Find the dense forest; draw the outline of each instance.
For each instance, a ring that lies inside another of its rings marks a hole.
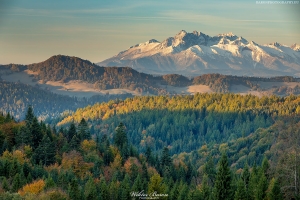
[[[237,200],[242,199],[266,200],[295,199],[299,198],[299,148],[295,142],[299,142],[299,120],[292,120],[285,117],[273,124],[270,128],[259,129],[256,138],[269,138],[268,133],[273,131],[280,135],[275,143],[281,147],[275,147],[283,151],[280,158],[276,164],[266,157],[260,162],[251,164],[246,160],[241,168],[233,167],[229,158],[231,151],[225,148],[214,149],[209,152],[205,145],[200,148],[205,157],[203,165],[198,170],[191,160],[181,160],[175,156],[171,157],[170,147],[166,146],[155,153],[149,145],[144,151],[139,151],[128,135],[127,125],[121,122],[116,125],[111,139],[109,134],[91,134],[87,121],[83,117],[78,124],[72,123],[65,127],[58,128],[38,121],[34,114],[33,109],[29,107],[24,121],[17,123],[10,114],[0,115],[0,145],[1,149],[0,166],[0,199],[7,199],[95,199],[142,199],[186,199],[190,200],[233,199]],[[294,102],[297,98],[291,97],[284,101]],[[261,146],[258,142],[255,146]],[[242,156],[247,156],[245,152]]]
[[[96,95],[92,97],[88,98],[79,98],[56,94],[46,90],[36,87],[20,83],[14,83],[10,82],[0,81],[0,111],[6,113],[8,112],[12,115],[17,119],[24,119],[25,115],[25,112],[29,105],[31,105],[34,107],[36,115],[41,119],[45,119],[49,118],[53,119],[67,114],[75,111],[77,108],[95,104],[97,102],[106,102],[113,99],[124,99],[128,97],[132,97],[132,94],[124,94],[114,95],[110,94],[106,95]]]
[[[300,97],[294,96],[285,97],[285,98],[274,96],[260,98],[252,95],[218,94],[215,93],[211,94],[199,94],[187,96],[158,96],[136,97],[123,100],[111,101],[107,103],[98,103],[93,106],[78,109],[73,115],[68,116],[58,123],[59,126],[73,122],[78,123],[83,118],[87,121],[91,127],[92,134],[99,132],[103,134],[109,134],[113,133],[115,126],[121,121],[126,125],[128,132],[128,136],[134,145],[138,146],[139,150],[145,150],[147,145],[151,145],[154,151],[161,149],[164,146],[169,146],[171,154],[177,154],[181,152],[190,152],[206,144],[210,147],[216,143],[221,143],[229,141],[234,141],[242,137],[247,137],[256,131],[260,128],[268,128],[272,125],[279,119],[283,117],[293,117],[297,120],[297,116],[300,112]],[[252,156],[257,159],[260,157]]]
[[[217,159],[222,152],[226,152],[232,169],[236,172],[241,171],[246,163],[251,166],[262,163],[266,157],[272,165],[272,173],[279,173],[281,160],[290,159],[285,155],[292,155],[299,156],[300,137],[299,132],[300,96],[279,97],[275,96],[261,98],[250,95],[245,96],[232,94],[197,94],[193,96],[182,96],[136,97],[122,101],[111,101],[107,103],[97,104],[78,110],[72,115],[59,122],[59,126],[68,125],[72,123],[78,124],[83,117],[88,122],[92,134],[107,135],[112,141],[115,127],[121,122],[125,124],[129,141],[141,152],[145,152],[149,146],[154,153],[159,153],[164,147],[168,147],[170,154],[179,162],[191,162],[198,171],[202,171],[208,156]],[[299,160],[291,164],[292,169]],[[288,180],[292,182],[294,177],[292,175]]]

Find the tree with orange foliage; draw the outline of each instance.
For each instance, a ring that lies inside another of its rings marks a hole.
[[[40,193],[44,188],[45,187],[45,183],[44,180],[37,180],[30,184],[25,185],[23,188],[18,191],[18,193],[22,196],[26,195],[27,193],[36,194]]]
[[[94,164],[92,163],[88,163],[83,160],[83,158],[80,153],[75,150],[72,151],[68,153],[65,153],[63,154],[62,163],[61,165],[63,169],[72,169],[76,176],[81,177],[81,178],[88,174],[90,168],[92,168]]]

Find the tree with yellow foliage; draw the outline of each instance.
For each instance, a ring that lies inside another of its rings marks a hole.
[[[45,184],[44,180],[40,180],[42,179],[38,180],[37,180],[32,183],[26,185],[21,189],[17,192],[22,196],[24,196],[28,193],[35,194],[41,193],[40,192],[43,190],[45,186]]]

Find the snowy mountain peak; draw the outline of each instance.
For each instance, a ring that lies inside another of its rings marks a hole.
[[[164,73],[176,73],[188,75],[197,75],[205,73],[221,73],[237,75],[248,75],[252,76],[257,75],[262,76],[285,75],[300,76],[300,45],[294,43],[290,48],[277,42],[267,45],[260,45],[253,41],[248,42],[245,38],[233,34],[232,32],[218,35],[212,37],[201,32],[195,31],[189,33],[184,30],[182,30],[175,35],[167,38],[161,42],[154,39],[136,45],[120,53],[113,57],[103,61],[97,64],[104,66],[128,66],[142,72],[159,74]]]
[[[274,42],[269,45],[271,45],[277,47],[283,46],[281,44],[277,42]]]
[[[300,52],[300,45],[295,43],[295,44],[292,45],[291,48],[292,49],[295,51],[296,51]]]
[[[158,40],[154,39],[152,39],[148,40],[150,41],[144,42],[148,44],[153,43],[160,43]]]
[[[177,35],[176,33],[176,37],[178,35],[183,36],[188,33],[184,30],[181,30]]]
[[[256,42],[252,41],[250,41],[250,45],[259,46]]]
[[[235,37],[237,35],[235,35],[231,32],[227,33],[220,34],[217,36],[221,36],[225,37],[226,36],[231,37]]]

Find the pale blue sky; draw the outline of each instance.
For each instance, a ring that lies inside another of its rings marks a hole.
[[[239,1],[233,0],[228,1],[220,0],[180,0],[176,1],[172,0],[90,0],[86,1],[68,0],[53,0],[49,1],[35,0],[0,0],[0,64],[17,63],[26,64],[44,61],[53,55],[59,54],[79,57],[94,62],[99,62],[116,54],[138,43],[144,42],[153,38],[161,41],[176,34],[181,30],[189,32],[196,30],[212,36],[222,33],[232,32],[237,35],[261,44],[270,43],[276,41],[290,46],[294,43],[300,43],[300,4],[288,5],[268,5],[256,4],[256,1],[250,0]]]

